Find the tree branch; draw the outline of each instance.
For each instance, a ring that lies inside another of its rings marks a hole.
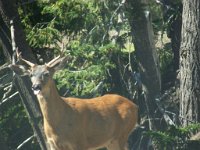
[[[16,149],[17,150],[21,149],[25,144],[32,140],[35,136],[33,135],[31,136],[22,142]]]

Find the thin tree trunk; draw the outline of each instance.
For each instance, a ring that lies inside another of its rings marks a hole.
[[[126,6],[128,14],[127,13],[128,16],[131,28],[133,41],[135,48],[136,52],[136,56],[138,60],[140,72],[140,74],[142,82],[142,93],[144,101],[143,102],[138,102],[139,106],[139,108],[146,107],[146,109],[148,120],[148,125],[145,130],[156,130],[161,128],[160,122],[162,121],[156,119],[160,117],[160,113],[157,108],[156,99],[160,94],[161,88],[161,79],[159,65],[154,43],[154,38],[153,29],[151,23],[151,16],[149,10],[148,12],[147,4],[145,7],[146,0],[128,0]],[[157,146],[152,143],[150,138],[141,136],[143,137],[139,137],[141,140],[141,144],[139,145],[139,149],[142,150],[150,149],[152,145],[153,147]],[[133,138],[129,141],[136,141],[138,138],[131,137]],[[130,142],[130,146],[131,145],[133,144]],[[139,101],[143,100],[139,99]]]
[[[141,77],[143,86],[143,91],[145,98],[145,102],[148,115],[149,119],[149,125],[150,129],[154,129],[158,128],[158,126],[156,127],[155,119],[156,109],[157,108],[155,100],[157,96],[159,96],[161,88],[161,82],[158,58],[155,50],[154,39],[153,29],[151,23],[151,18],[150,13],[149,11],[144,9],[144,4],[141,0],[137,0],[133,1],[129,0],[127,3],[127,10],[129,13],[129,20],[131,27],[133,42],[135,46],[137,59],[139,60],[139,64]]]
[[[189,124],[190,123],[196,123],[200,121],[200,1],[198,0],[183,0],[183,14],[182,18],[183,22],[182,27],[182,40],[181,44],[180,63],[180,116],[184,118],[182,121],[182,125],[185,126]]]
[[[28,44],[25,39],[25,35],[20,25],[20,19],[15,5],[15,1],[9,0],[0,0],[0,12],[3,19],[2,19],[0,23],[1,26],[0,41],[2,45],[4,53],[7,58],[10,62],[13,54],[11,44],[11,40],[8,26],[10,25],[10,20],[14,20],[14,21],[13,25],[15,30],[14,34],[15,38],[15,43],[24,58],[33,62],[35,62],[35,60],[32,52]],[[36,136],[42,150],[46,150],[47,149],[45,141],[45,137],[43,133],[42,120],[41,122],[42,117],[37,100],[31,89],[31,85],[30,81],[27,77],[21,78],[17,76],[14,78],[14,82],[20,94],[22,102],[26,110],[34,132]]]

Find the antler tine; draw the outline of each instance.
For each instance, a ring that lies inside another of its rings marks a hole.
[[[35,64],[29,61],[22,58],[21,53],[20,51],[20,54],[17,47],[16,52],[16,54],[18,59],[21,60],[31,67],[35,66]]]
[[[60,43],[62,44],[61,51],[60,50],[60,55],[59,55],[49,62],[48,61],[47,66],[52,67],[50,66],[54,66],[52,65],[64,56],[64,42]]]
[[[52,66],[53,63],[57,61],[57,60],[61,58],[60,54],[59,56],[55,57],[54,59],[47,63],[47,66],[50,66],[48,67]]]

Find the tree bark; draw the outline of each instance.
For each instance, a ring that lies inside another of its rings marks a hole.
[[[2,45],[4,53],[7,58],[10,62],[13,54],[12,50],[11,41],[9,30],[10,20],[14,20],[14,27],[15,31],[14,33],[15,39],[15,43],[22,55],[22,57],[30,61],[35,62],[34,56],[27,42],[26,41],[24,32],[20,25],[20,20],[19,15],[17,11],[17,7],[15,5],[15,1],[9,0],[0,0],[0,11],[2,19],[0,21],[1,32],[0,37],[0,41]],[[47,149],[41,120],[42,116],[40,110],[37,100],[31,89],[31,84],[29,78],[25,77],[21,78],[15,75],[14,82],[16,86],[16,87],[20,94],[22,102],[25,108],[30,121],[34,132],[42,150],[46,150]]]
[[[135,48],[136,52],[136,56],[138,60],[139,65],[139,69],[142,82],[142,94],[141,92],[143,98],[139,99],[139,108],[144,108],[144,105],[146,110],[146,114],[148,118],[148,122],[143,125],[147,128],[139,130],[142,132],[150,130],[155,130],[160,129],[161,125],[160,122],[162,121],[156,119],[161,117],[161,115],[157,108],[156,99],[160,94],[161,90],[161,78],[158,59],[154,43],[154,38],[153,29],[151,23],[151,17],[150,13],[146,4],[148,2],[145,0],[128,0],[126,5],[128,17],[130,23],[133,41]],[[138,148],[142,150],[151,149],[152,144],[150,137],[138,137],[142,139],[140,147]],[[131,141],[138,139],[133,136]],[[139,133],[138,136],[142,136],[142,133]],[[131,143],[130,141],[130,145],[134,145]]]
[[[147,8],[143,7],[145,6],[145,1],[140,0],[136,0],[134,1],[128,0],[127,4],[127,8],[129,13],[129,20],[131,28],[133,40],[133,42],[135,46],[137,59],[138,59],[139,63],[141,78],[143,86],[143,91],[145,98],[146,107],[149,119],[149,123],[150,129],[155,129],[159,127],[156,127],[155,119],[156,109],[157,108],[155,100],[157,96],[159,96],[161,89],[161,80],[159,67],[158,58],[155,50],[154,39],[153,29],[151,23],[151,18],[150,13]]]
[[[180,63],[180,115],[182,119],[182,125],[185,126],[191,123],[196,123],[200,121],[200,1],[198,0],[183,0],[183,13],[182,18],[183,22],[182,27],[182,40],[181,44]]]

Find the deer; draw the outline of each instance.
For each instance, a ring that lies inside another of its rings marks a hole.
[[[101,148],[106,148],[109,150],[128,150],[127,142],[130,134],[136,127],[138,115],[138,106],[126,98],[116,94],[107,94],[98,97],[87,99],[83,99],[72,97],[63,97],[59,95],[56,85],[53,79],[53,76],[56,71],[64,67],[68,57],[58,56],[49,62],[43,65],[37,65],[20,57],[19,60],[26,64],[13,64],[9,66],[17,75],[22,76],[29,75],[32,83],[32,89],[38,100],[40,108],[42,113],[43,119],[44,132],[48,143],[49,150],[93,150]],[[25,66],[29,66],[26,70]]]

